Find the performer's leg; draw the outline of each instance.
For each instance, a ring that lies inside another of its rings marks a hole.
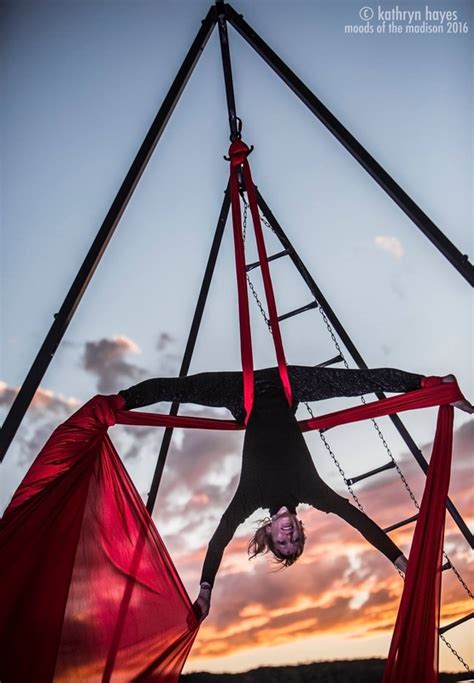
[[[190,403],[214,407],[227,407],[236,417],[242,403],[242,374],[238,372],[215,372],[211,373],[203,373],[177,378],[159,378],[149,379],[120,392],[125,399],[127,409],[136,408],[163,401],[171,402]]]
[[[289,366],[288,369],[294,395],[297,401],[306,401],[319,400],[341,396],[357,396],[374,392],[392,392],[399,393],[419,389],[424,376],[391,368],[367,369],[337,369],[325,367]]]

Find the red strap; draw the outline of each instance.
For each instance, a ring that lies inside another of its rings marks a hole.
[[[325,429],[366,419],[389,415],[404,411],[451,403],[464,398],[456,382],[452,382],[408,392],[388,398],[371,402],[344,410],[338,411],[299,422],[301,432],[317,429]]]
[[[265,292],[268,308],[272,334],[274,343],[280,376],[288,403],[292,405],[293,400],[291,386],[283,346],[272,284],[264,238],[262,231],[255,190],[248,162],[246,158],[243,163],[244,177],[251,212],[253,221],[259,258]]]
[[[245,424],[247,424],[253,406],[254,390],[254,377],[251,334],[248,297],[246,277],[244,244],[242,234],[238,173],[238,168],[245,159],[245,152],[237,146],[244,144],[237,141],[230,146],[229,155],[231,160],[230,169],[230,187],[235,257],[238,295],[241,354],[243,375],[243,386],[245,417]]]
[[[236,240],[237,230],[240,237],[239,243],[242,244],[242,257],[243,251],[240,218],[240,201],[238,193],[238,180],[237,176],[238,166],[242,167],[246,190],[253,222],[260,264],[269,314],[271,328],[276,354],[280,377],[288,403],[292,405],[292,393],[279,325],[275,300],[264,239],[259,214],[255,188],[247,158],[250,151],[248,147],[244,142],[237,140],[232,143],[229,150],[229,156],[231,160],[231,195],[233,214],[234,240]],[[237,270],[241,269],[241,273],[237,272],[238,286],[241,281],[245,287],[245,303],[247,307],[247,320],[248,318],[248,300],[246,288],[245,265],[245,259],[237,261],[237,244],[236,247],[236,260]],[[247,333],[241,329],[241,341],[247,343],[247,338],[242,335]],[[245,369],[244,371],[244,405],[245,403]],[[240,289],[239,290],[239,313],[241,304]],[[250,340],[250,329],[247,337]]]
[[[429,387],[438,386],[444,382],[440,376],[426,376],[422,378],[421,383],[421,387],[424,388]]]
[[[131,425],[173,427],[197,429],[223,430],[226,431],[241,430],[245,427],[234,420],[223,420],[179,415],[175,416],[167,414],[165,415],[153,413],[128,411],[124,409],[116,412],[115,419],[117,424]]]

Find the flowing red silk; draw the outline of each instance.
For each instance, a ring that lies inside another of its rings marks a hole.
[[[139,681],[177,682],[198,628],[189,599],[151,519],[107,435],[107,428],[114,424],[234,429],[243,427],[231,421],[211,420],[126,411],[121,396],[96,396],[55,431],[27,473],[0,522],[0,678],[1,683],[102,681]],[[463,397],[455,383],[433,386],[304,421],[302,429],[323,429],[346,423],[410,409],[441,405],[430,465],[384,683],[434,683],[437,669],[437,626],[439,622],[439,583],[446,497],[448,487],[452,437],[452,408],[446,405]]]
[[[107,434],[107,428],[115,422],[117,406],[123,405],[123,398],[98,396],[91,400],[55,431],[31,467],[0,522],[0,678],[3,683],[45,683],[52,681],[63,683],[153,681],[176,683],[199,627],[189,599],[158,533]]]
[[[243,173],[255,234],[270,322],[280,376],[288,403],[292,405],[292,393],[282,341],[267,254],[260,219],[255,189],[247,157],[250,152],[249,147],[239,139],[231,143],[229,150],[230,166],[230,181],[232,212],[239,304],[239,310],[244,393],[244,405],[246,412],[246,420],[248,420],[253,402],[253,368],[248,298],[246,278],[244,247],[241,220],[238,173],[240,169]]]
[[[438,683],[438,638],[441,590],[442,556],[445,520],[445,507],[449,484],[452,446],[453,407],[446,405],[440,408],[432,455],[418,520],[414,533],[403,593],[391,642],[383,683]]]
[[[252,409],[254,397],[254,376],[250,317],[246,276],[245,251],[242,233],[238,172],[245,155],[241,154],[235,154],[231,145],[232,154],[230,158],[230,189],[236,271],[238,298],[240,341],[243,378],[243,397],[245,413],[245,423],[247,424]]]

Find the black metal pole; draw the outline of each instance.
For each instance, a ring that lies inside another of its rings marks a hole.
[[[211,7],[186,56],[125,178],[85,259],[80,268],[58,313],[54,315],[54,321],[8,414],[0,431],[0,462],[2,461],[58,346],[62,339],[86,289],[145,168],[158,142],[192,72],[213,30],[216,20],[215,8]]]
[[[257,200],[259,206],[281,243],[288,253],[294,264],[324,313],[346,347],[359,368],[368,369],[367,365],[343,326],[299,256],[257,188]],[[425,474],[428,470],[428,463],[414,441],[398,415],[389,415],[390,419]],[[474,537],[451,500],[448,498],[446,507],[462,533],[472,548],[474,548]],[[380,399],[387,397],[383,392],[375,392],[376,396]]]
[[[240,119],[237,117],[231,63],[229,42],[223,0],[216,0],[217,22],[218,26],[224,75],[225,86],[231,139],[233,140],[240,137],[241,123]]]
[[[229,5],[225,4],[225,13],[228,21],[311,111],[315,115],[386,192],[468,282],[474,287],[474,266],[470,263],[467,255],[463,255],[446,236],[359,142],[264,41],[241,16]]]
[[[180,370],[179,377],[185,377],[188,373],[208,294],[229,211],[230,203],[230,196],[229,187],[227,187],[224,197],[216,229],[211,248],[192,322]],[[155,503],[173,433],[173,428],[166,428],[164,434],[147,502],[147,510],[152,514]],[[180,403],[176,402],[171,405],[170,415],[177,415]]]

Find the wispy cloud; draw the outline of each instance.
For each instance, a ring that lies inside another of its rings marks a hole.
[[[402,245],[396,237],[388,235],[378,235],[374,237],[374,243],[376,247],[388,252],[397,259],[400,259],[404,254],[404,250]]]
[[[117,336],[110,339],[104,338],[98,341],[92,341],[86,342],[82,357],[82,364],[85,369],[95,375],[97,379],[97,390],[104,393],[113,393],[122,381],[137,382],[148,376],[145,369],[126,360],[127,354],[139,354],[140,350],[136,343],[125,336]]]

